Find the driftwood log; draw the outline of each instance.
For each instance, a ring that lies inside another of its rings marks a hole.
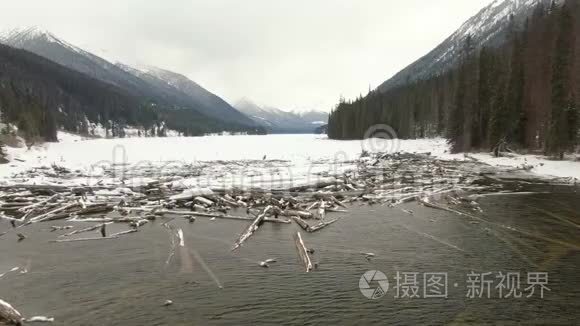
[[[131,230],[125,231],[113,234],[107,237],[100,237],[84,238],[74,239],[54,240],[50,241],[56,243],[75,242],[89,241],[104,240],[108,240],[117,239],[124,235],[130,234],[133,233],[138,232],[138,229],[133,229]]]
[[[4,323],[8,325],[22,325],[23,319],[21,314],[8,303],[0,299],[0,326],[3,322]]]
[[[308,253],[308,250],[304,242],[300,233],[298,231],[294,237],[299,257],[304,265],[305,268],[307,273],[313,270],[313,265],[310,257]]]
[[[313,233],[318,231],[338,221],[340,219],[334,219],[326,222],[322,221],[321,222],[317,224],[312,226],[310,225],[299,217],[295,216],[291,218],[305,231],[309,233]]]
[[[255,219],[245,230],[234,244],[232,251],[234,251],[241,247],[245,241],[253,235],[259,228],[263,223],[266,216],[272,209],[272,206],[267,206],[261,214],[257,217]]]

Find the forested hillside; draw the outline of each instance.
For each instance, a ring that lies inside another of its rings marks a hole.
[[[137,75],[142,79],[154,85],[159,88],[168,86],[188,96],[190,105],[203,114],[209,117],[234,124],[253,126],[257,126],[254,121],[237,110],[221,98],[203,88],[198,84],[183,75],[170,71],[154,67],[147,67],[146,72],[142,72]],[[164,83],[166,85],[159,85],[158,82]]]
[[[0,43],[31,52],[90,77],[115,86],[130,96],[138,98],[143,102],[152,103],[158,108],[181,109],[189,109],[193,112],[178,112],[178,118],[171,119],[180,125],[189,122],[181,119],[207,121],[207,127],[215,131],[225,130],[236,131],[256,127],[254,122],[236,110],[220,98],[184,76],[168,71],[152,67],[144,69],[137,69],[119,63],[114,64],[88,51],[84,50],[61,39],[49,32],[32,27],[24,29],[16,29],[0,34]],[[206,126],[205,122],[197,128]]]
[[[137,99],[125,94],[113,86],[93,79],[82,74],[75,72],[29,52],[0,45],[0,106],[4,121],[15,124],[27,138],[40,137],[48,141],[56,141],[56,130],[61,126],[65,129],[76,132],[87,132],[88,127],[87,120],[98,122],[108,125],[108,121],[122,121],[128,124],[142,126],[146,128],[151,127],[156,121],[157,116],[153,109],[142,105]],[[114,126],[109,126],[114,130]]]
[[[175,130],[189,136],[221,131],[260,132],[256,128],[235,124],[229,124],[206,116],[190,108],[165,107],[160,103],[156,103],[128,93],[115,85],[103,82],[55,63],[30,52],[0,45],[0,112],[4,122],[16,125],[23,136],[29,139],[56,141],[57,130],[61,129],[87,135],[91,124],[98,124],[104,128],[111,137],[124,137],[124,127],[130,126],[144,130],[146,135],[164,136],[167,129]]]
[[[474,44],[492,46],[504,43],[509,36],[507,32],[510,21],[509,16],[513,16],[517,24],[522,24],[532,13],[538,2],[548,6],[553,0],[493,0],[490,4],[469,19],[457,30],[434,49],[393,76],[377,88],[383,92],[395,87],[403,86],[410,82],[416,82],[455,67],[459,62],[463,42],[469,34]]]
[[[532,15],[519,25],[512,15],[507,26],[507,41],[497,46],[477,47],[470,36],[464,38],[458,65],[452,69],[432,77],[381,92],[374,91],[353,101],[341,100],[336,109],[332,112],[329,123],[329,137],[337,139],[361,139],[372,124],[386,124],[392,126],[401,138],[429,137],[438,135],[447,137],[454,151],[485,150],[495,149],[508,144],[513,148],[537,150],[556,156],[561,156],[563,152],[573,150],[578,143],[579,121],[578,105],[580,93],[580,1],[570,0],[558,3],[554,1],[551,5],[538,4]]]

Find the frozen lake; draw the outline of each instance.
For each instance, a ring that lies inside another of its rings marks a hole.
[[[372,139],[361,141],[335,141],[321,135],[216,136],[172,138],[84,139],[78,136],[60,133],[61,142],[35,146],[31,150],[8,148],[12,160],[10,164],[0,166],[0,183],[5,178],[34,167],[50,168],[53,164],[82,172],[83,180],[68,180],[87,184],[104,178],[103,170],[109,169],[123,170],[116,174],[117,179],[124,178],[140,183],[134,177],[148,177],[152,175],[173,175],[185,166],[190,170],[195,167],[201,167],[199,173],[192,173],[196,178],[187,178],[187,172],[183,177],[185,186],[197,184],[207,184],[236,185],[247,182],[248,177],[257,177],[259,185],[286,180],[298,183],[311,178],[336,173],[353,167],[351,162],[357,159],[362,151],[391,153],[399,151],[413,153],[430,153],[437,158],[465,160],[464,154],[448,154],[449,147],[444,139],[394,140]],[[478,153],[471,156],[490,165],[517,167],[527,166],[532,168],[531,172],[558,177],[569,177],[571,182],[580,177],[580,162],[562,161],[551,161],[531,155],[517,155],[513,157],[496,159],[485,153]],[[28,182],[54,182],[44,172],[24,178]]]
[[[329,140],[326,136],[312,135],[225,136],[215,136],[180,138],[142,138],[82,140],[76,136],[61,134],[62,141],[27,150],[23,149],[11,150],[13,163],[1,168],[0,176],[8,177],[35,167],[45,167],[35,173],[23,175],[21,180],[25,182],[48,183],[75,183],[92,185],[96,182],[118,183],[121,179],[132,183],[145,182],[151,178],[178,176],[175,184],[185,187],[200,186],[221,187],[257,187],[268,188],[302,184],[341,173],[345,170],[354,168],[354,162],[363,150],[374,152],[395,152],[400,150],[441,155],[448,149],[443,139],[421,140],[391,140],[341,141]],[[51,179],[51,169],[54,165],[79,172],[80,176],[70,180]]]

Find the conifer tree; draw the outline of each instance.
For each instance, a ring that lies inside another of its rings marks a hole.
[[[564,152],[573,148],[575,137],[572,137],[576,129],[576,109],[574,104],[572,67],[574,60],[574,35],[573,37],[574,26],[573,18],[569,8],[566,4],[557,12],[559,25],[552,70],[552,98],[551,119],[547,149],[548,153],[558,157],[563,158]]]
[[[457,72],[458,78],[455,100],[450,116],[447,137],[453,152],[465,151],[470,145],[465,137],[466,127],[470,122],[466,120],[466,115],[470,115],[470,106],[468,94],[470,85],[469,80],[470,56],[474,50],[474,48],[471,35],[467,35],[462,52],[461,64]]]

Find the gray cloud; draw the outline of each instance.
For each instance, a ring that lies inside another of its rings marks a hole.
[[[369,85],[374,87],[434,47],[491,0],[439,0],[435,1],[413,0],[296,0],[290,1],[268,0],[167,0],[163,1],[117,0],[84,1],[74,0],[19,0],[0,0],[4,16],[0,23],[0,29],[37,25],[72,43],[110,59],[133,64],[137,63],[153,65],[180,72],[231,102],[246,96],[258,102],[287,109],[316,109],[329,110],[337,101],[341,94],[348,98],[367,92]]]

